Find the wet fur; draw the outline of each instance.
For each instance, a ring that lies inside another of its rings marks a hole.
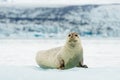
[[[81,42],[79,36],[75,36],[78,34],[76,33],[70,33],[67,38],[66,42],[64,46],[51,49],[43,51],[39,51],[37,54],[36,59],[37,64],[42,67],[45,68],[52,68],[63,69],[67,69],[72,68],[77,66],[78,67],[82,67],[87,68],[87,66],[85,65],[83,65],[83,49],[81,45]]]

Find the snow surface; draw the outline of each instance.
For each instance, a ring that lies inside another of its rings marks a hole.
[[[45,50],[51,48],[59,46],[61,46],[64,44],[65,40],[55,39],[57,40],[51,39],[45,39],[23,40],[19,40],[11,39],[7,40],[3,39],[0,40],[0,79],[3,80],[120,80],[120,48],[120,39],[86,39],[82,38],[82,43],[84,50],[84,63],[88,65],[89,67],[88,69],[78,68],[74,68],[66,70],[47,69],[43,69],[39,67],[38,67],[35,61],[35,56],[37,51],[41,50]]]

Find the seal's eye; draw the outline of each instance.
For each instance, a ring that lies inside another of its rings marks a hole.
[[[79,35],[76,34],[75,36],[77,37]]]
[[[72,36],[70,35],[69,33],[68,37]]]

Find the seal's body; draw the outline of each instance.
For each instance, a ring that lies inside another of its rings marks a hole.
[[[36,57],[36,61],[38,65],[44,68],[57,68],[59,63],[57,57],[57,53],[60,51],[61,47],[56,47],[58,48],[54,48],[49,50],[44,51],[40,51],[38,52]]]
[[[78,66],[78,67],[82,67],[87,68],[87,66],[85,65],[83,65],[83,50],[80,39],[77,33],[70,33],[67,38],[65,45],[61,47],[54,48],[49,50],[43,51],[38,52],[36,58],[36,60],[38,65],[44,68],[50,68],[65,69],[72,68]]]

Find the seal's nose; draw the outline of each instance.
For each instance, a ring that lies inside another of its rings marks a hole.
[[[70,37],[70,39],[74,39],[76,37],[72,34]]]
[[[71,39],[75,39],[73,38],[78,37],[77,33],[71,33],[67,36]]]
[[[74,36],[72,34],[70,38],[73,38]]]

